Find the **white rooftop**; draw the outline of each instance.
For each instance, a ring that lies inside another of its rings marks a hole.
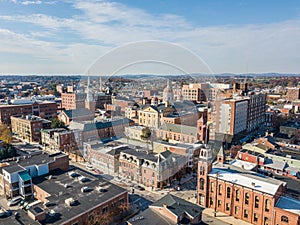
[[[250,171],[254,169],[257,166],[256,163],[253,163],[240,160],[236,159],[234,160],[229,163],[230,165],[245,169],[246,170]]]
[[[261,192],[267,193],[273,195],[276,193],[281,184],[285,184],[285,182],[280,181],[255,173],[247,171],[241,172],[236,170],[228,169],[224,167],[224,169],[218,168],[213,168],[211,172],[209,174],[210,177],[216,177],[217,172],[219,174],[218,179],[222,180],[242,186]]]
[[[283,196],[281,197],[280,197],[276,205],[276,207],[280,208],[293,213],[296,214],[300,215],[300,201],[296,199],[284,196]]]

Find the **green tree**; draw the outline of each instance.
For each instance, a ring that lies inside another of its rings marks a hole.
[[[64,128],[65,127],[65,123],[62,121],[61,121],[57,118],[52,118],[51,121],[51,128]]]
[[[147,145],[147,149],[149,150],[148,142],[150,139],[152,134],[150,128],[148,127],[146,127],[142,129],[141,139],[146,141]]]

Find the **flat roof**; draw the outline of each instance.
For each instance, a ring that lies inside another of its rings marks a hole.
[[[56,170],[50,173],[51,177],[50,180],[49,175],[45,176],[37,177],[33,179],[33,183],[37,186],[45,191],[51,195],[51,196],[47,198],[49,201],[50,205],[44,209],[46,213],[53,210],[60,216],[51,224],[60,224],[78,216],[83,213],[90,210],[94,207],[98,205],[105,205],[105,202],[119,195],[127,192],[128,191],[103,179],[99,179],[87,173],[80,170],[71,170],[77,175],[73,177],[66,172],[60,170]],[[78,201],[78,204],[71,206],[66,206],[65,200],[70,198],[74,198],[73,199]],[[88,191],[82,193],[80,189],[84,187],[88,187]],[[79,179],[80,177],[84,177],[87,179],[84,182]],[[101,187],[106,191],[100,192],[97,188]]]
[[[276,180],[272,178],[253,172],[244,170],[239,170],[237,169],[239,168],[227,166],[226,168],[224,164],[224,167],[214,167],[210,173],[209,174],[210,177],[212,177],[216,178],[217,173],[219,174],[218,177],[219,180],[222,180],[235,184],[255,190],[261,192],[266,193],[274,196],[281,184],[286,184],[286,183],[282,181]]]

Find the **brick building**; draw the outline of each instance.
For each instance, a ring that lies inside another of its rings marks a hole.
[[[69,168],[69,160],[68,156],[62,153],[48,154],[44,154],[40,154],[24,157],[17,157],[15,161],[10,161],[9,164],[2,168],[1,175],[0,175],[3,181],[2,188],[3,186],[4,193],[7,198],[12,198],[20,195],[26,198],[33,198],[33,189],[32,178],[46,174],[53,170],[57,169],[66,170]]]
[[[12,133],[25,141],[32,142],[40,142],[41,140],[41,129],[45,129],[50,128],[51,124],[51,121],[35,116],[28,115],[26,116],[11,116],[11,127]]]
[[[115,118],[115,119],[107,121],[87,122],[76,122],[72,121],[69,126],[70,131],[71,130],[77,130],[82,133],[82,140],[83,142],[87,142],[101,139],[124,136],[124,133],[125,127],[133,125],[133,121],[127,118]]]
[[[71,152],[79,148],[78,147],[78,146],[82,146],[82,133],[78,130],[67,130],[63,128],[57,128],[55,129],[45,129],[41,130],[41,139],[42,145],[44,145],[47,150],[60,151]]]
[[[296,100],[300,99],[300,88],[296,87],[288,87],[287,90],[286,96],[286,100],[291,102]]]
[[[187,162],[186,156],[175,154],[168,151],[157,153],[148,152],[144,150],[140,149],[128,149],[122,151],[119,160],[120,164],[119,175],[120,176],[135,182],[151,188],[161,188],[167,185],[167,184],[171,184],[174,180],[179,179],[181,175],[185,173]]]
[[[56,117],[57,109],[57,105],[55,102],[43,101],[39,101],[31,102],[33,101],[29,101],[22,103],[18,104],[4,105],[0,105],[0,120],[2,123],[9,124],[11,123],[11,116],[31,115],[40,116],[47,119],[51,118],[55,115]]]
[[[183,99],[186,100],[199,102],[206,101],[208,96],[209,88],[209,84],[207,83],[195,83],[197,84],[193,84],[183,85],[182,90]]]
[[[167,194],[167,195],[158,200],[148,207],[149,208],[138,215],[126,222],[130,225],[146,225],[161,224],[159,225],[167,224],[171,225],[184,224],[200,224],[202,217],[202,212],[203,208],[195,204],[190,202],[171,194]]]
[[[104,224],[108,224],[118,217],[120,219],[123,213],[128,207],[128,194],[126,190],[103,179],[99,179],[80,170],[73,170],[66,172],[58,170],[50,172],[51,177],[47,176],[41,176],[33,179],[35,197],[42,202],[34,207],[40,207],[42,211],[46,214],[46,220],[51,221],[51,224],[56,225],[90,225],[98,223]],[[41,220],[40,223],[45,223],[45,220]]]
[[[61,100],[62,98],[61,107],[64,108],[66,110],[71,110],[81,108],[85,108],[86,93],[61,93]]]
[[[66,125],[70,125],[68,124],[72,121],[86,121],[94,119],[94,113],[88,109],[84,108],[77,108],[79,109],[69,110],[64,110],[58,115],[58,119],[62,121]]]
[[[300,210],[300,201],[285,197],[286,189],[286,183],[278,180],[260,175],[256,173],[238,169],[238,168],[227,165],[217,164],[212,165],[212,154],[210,148],[203,148],[200,153],[200,158],[198,166],[198,186],[197,190],[198,194],[198,202],[201,206],[213,208],[216,211],[222,212],[234,217],[253,224],[273,225],[282,224],[300,224]],[[283,200],[287,204],[280,204]],[[287,213],[282,212],[287,210]]]

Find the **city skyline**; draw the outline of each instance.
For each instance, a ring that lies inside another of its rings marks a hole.
[[[189,1],[189,3],[178,1],[171,1],[139,2],[130,0],[108,1],[43,1],[1,0],[0,5],[0,44],[1,74],[84,74],[86,70],[93,61],[111,50],[129,43],[151,40],[169,42],[190,50],[203,60],[211,69],[213,73],[267,73],[271,72],[286,73],[298,73],[300,67],[298,63],[299,57],[298,51],[300,44],[300,3],[296,1],[283,2],[277,1],[237,1],[233,2],[217,1]],[[152,73],[151,68],[138,66],[128,72],[137,74]]]

